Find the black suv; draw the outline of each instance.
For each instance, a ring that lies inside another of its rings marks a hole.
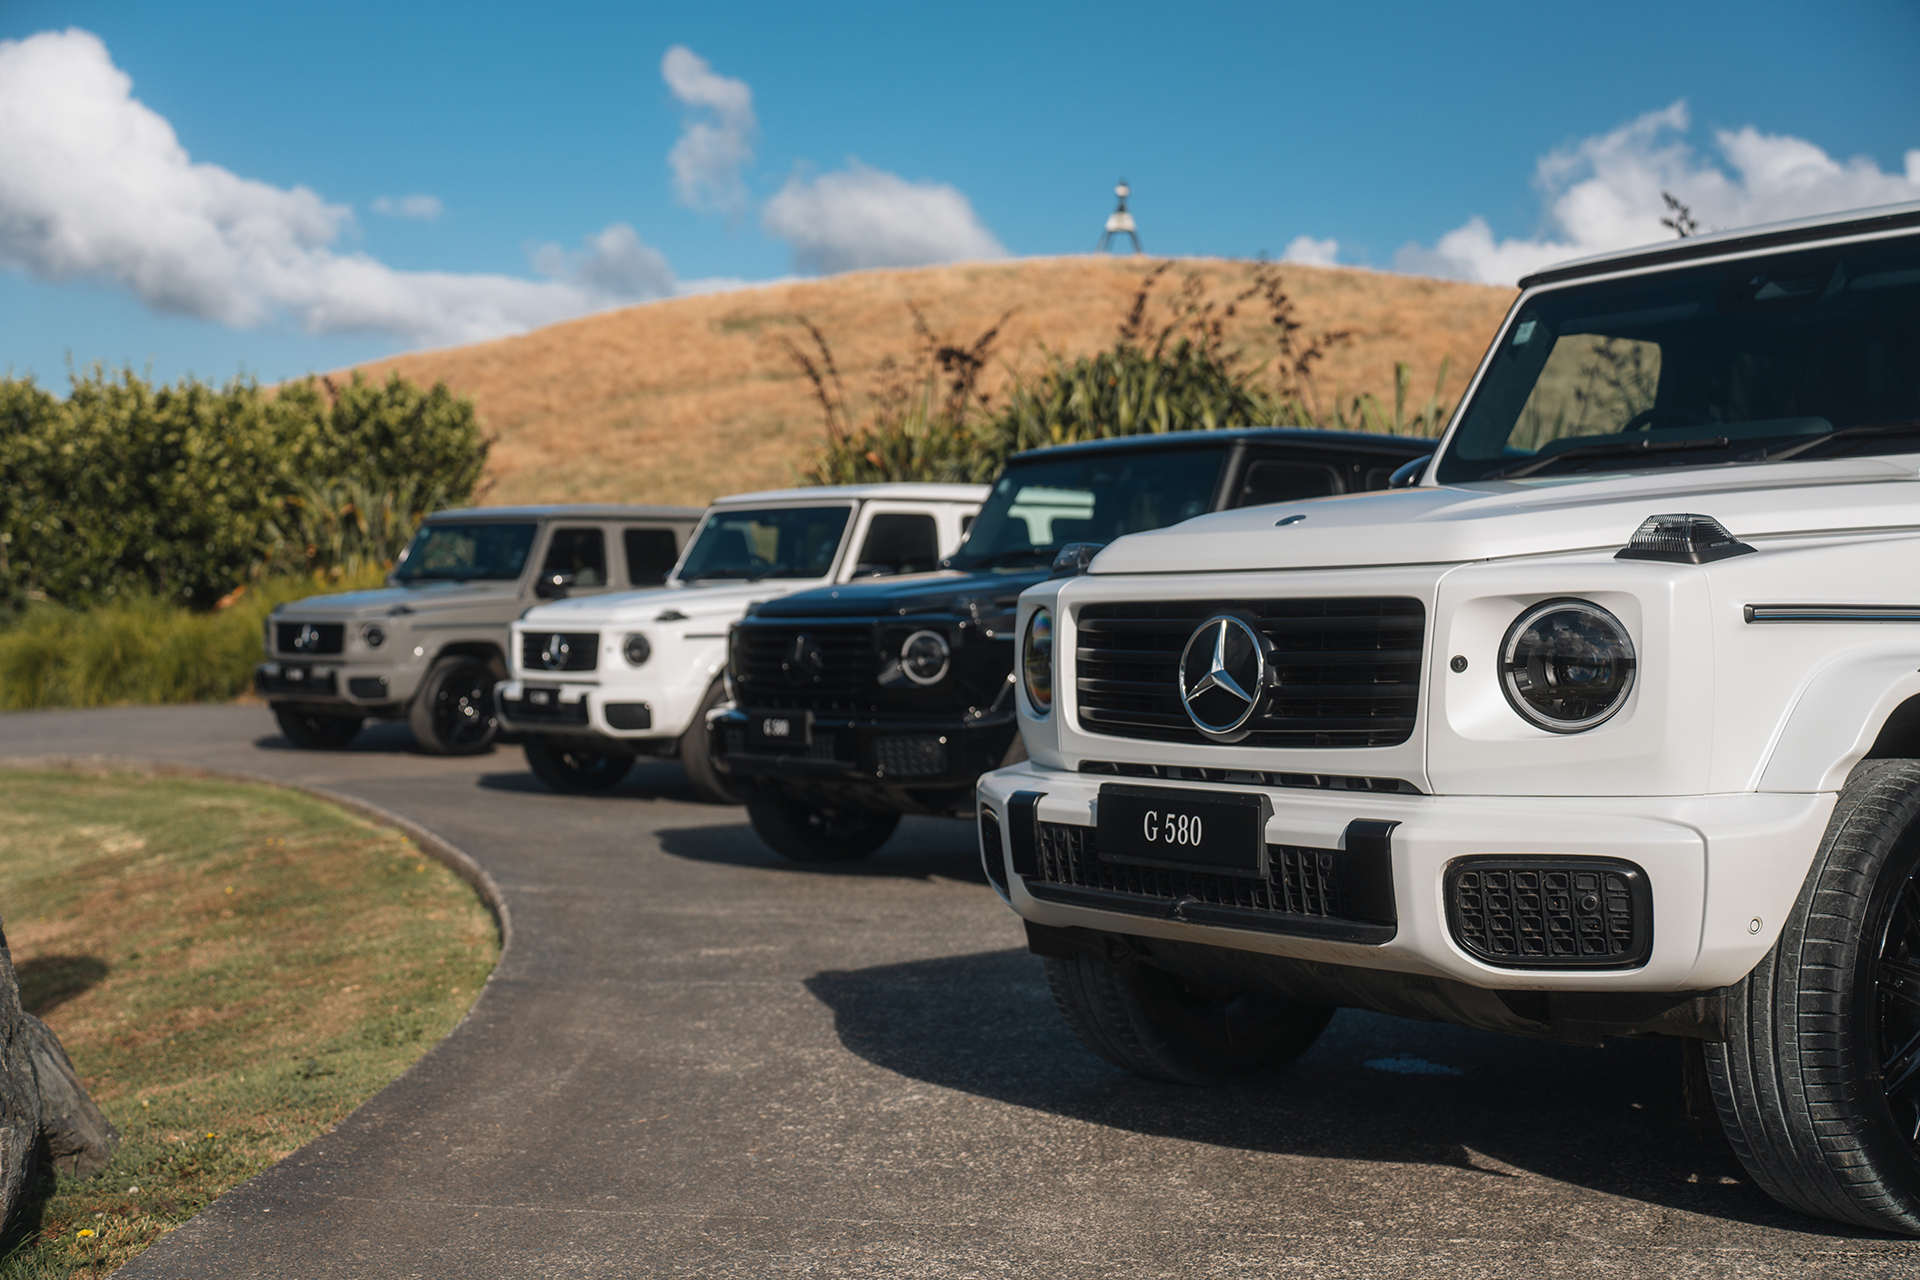
[[[1079,572],[1100,546],[1123,535],[1163,527],[1207,512],[1386,488],[1398,470],[1403,484],[1423,466],[1435,442],[1384,435],[1293,429],[1245,429],[1120,438],[1033,450],[1011,457],[959,551],[936,572],[810,590],[760,605],[734,627],[728,660],[734,706],[718,718],[719,767],[747,786],[748,814],[757,833],[776,851],[795,860],[830,861],[861,858],[881,847],[905,813],[965,816],[973,810],[975,780],[989,770],[1024,759],[1013,704],[1016,602],[1021,591],[1053,573]]]

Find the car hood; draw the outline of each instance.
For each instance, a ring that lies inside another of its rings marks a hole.
[[[663,614],[679,614],[667,621],[737,619],[749,606],[818,585],[818,579],[796,584],[781,579],[756,582],[722,582],[711,585],[675,586],[554,601],[527,611],[519,625],[564,629],[598,626],[629,626],[660,621]]]
[[[1021,591],[1046,577],[1046,568],[1027,568],[1016,570],[961,571],[951,570],[923,574],[875,578],[793,594],[764,606],[757,612],[760,617],[866,618],[960,612],[982,615],[1013,610]]]
[[[518,581],[499,582],[435,583],[412,587],[393,587],[308,597],[282,605],[276,612],[276,617],[309,620],[356,620],[380,617],[426,614],[497,602],[505,606],[518,597]]]
[[[1912,458],[1874,458],[1800,463],[1761,463],[1578,479],[1559,478],[1389,490],[1203,515],[1168,528],[1119,538],[1092,560],[1093,574],[1160,573],[1450,563],[1622,547],[1648,516],[1684,512],[1712,516],[1739,538],[1920,526],[1920,480]]]

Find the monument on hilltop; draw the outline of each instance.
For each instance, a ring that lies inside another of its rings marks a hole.
[[[1130,188],[1124,178],[1116,186],[1117,208],[1107,219],[1096,249],[1096,253],[1107,253],[1117,236],[1125,235],[1132,243],[1132,252],[1136,255],[1143,253],[1135,221],[1127,207]]]

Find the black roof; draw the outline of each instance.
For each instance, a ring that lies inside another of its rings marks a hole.
[[[1013,459],[1076,453],[1189,448],[1197,444],[1246,442],[1300,446],[1304,449],[1379,454],[1407,461],[1431,452],[1438,443],[1437,439],[1400,436],[1390,434],[1323,430],[1319,429],[1267,427],[1184,431],[1114,437],[1041,447],[1013,455]]]
[[[1735,231],[1693,236],[1656,246],[1607,254],[1558,265],[1520,279],[1521,290],[1544,284],[1646,267],[1920,226],[1920,203],[1881,207]]]

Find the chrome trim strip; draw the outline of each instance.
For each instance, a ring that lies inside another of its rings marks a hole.
[[[1815,623],[1880,622],[1920,623],[1920,606],[1819,604],[1795,604],[1757,605],[1749,604],[1744,607],[1745,621],[1749,623],[1770,622],[1811,622]]]

